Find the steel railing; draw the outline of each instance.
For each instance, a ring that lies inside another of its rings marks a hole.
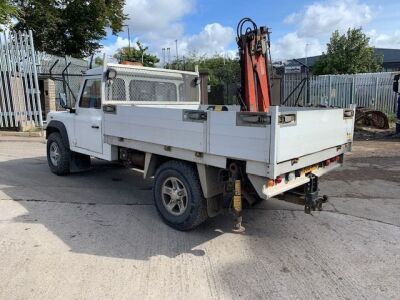
[[[395,113],[397,105],[396,96],[392,89],[393,81],[395,73],[387,72],[385,73],[372,73],[348,75],[333,75],[311,76],[310,75],[308,85],[306,81],[303,89],[299,88],[295,89],[306,76],[303,74],[285,74],[283,79],[282,90],[282,102],[287,100],[286,105],[295,105],[298,98],[298,104],[305,106],[308,105],[322,105],[343,107],[347,107],[351,104],[356,104],[357,106],[368,107],[388,113]]]

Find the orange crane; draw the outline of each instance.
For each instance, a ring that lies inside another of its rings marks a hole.
[[[241,78],[242,82],[241,89],[241,97],[243,109],[252,112],[268,112],[270,104],[270,81],[268,67],[269,61],[268,56],[270,45],[270,40],[269,38],[270,32],[267,27],[263,26],[258,28],[255,22],[249,18],[244,18],[238,23],[237,30],[237,42],[239,50],[240,63],[241,67]],[[243,31],[247,23],[249,26]]]

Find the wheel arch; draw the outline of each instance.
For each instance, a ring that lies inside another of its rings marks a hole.
[[[160,155],[150,153],[146,152],[145,157],[144,174],[144,178],[148,179],[155,175],[158,168],[164,163],[171,160],[175,160],[184,162],[192,165],[195,169],[198,175],[201,185],[203,193],[205,198],[210,198],[215,196],[223,192],[223,184],[220,183],[219,176],[220,169],[215,167],[207,166],[206,165],[183,160],[176,159]]]
[[[154,176],[158,168],[164,163],[170,160],[173,160],[173,158],[168,157],[151,153],[147,152],[145,153],[144,176],[145,179],[149,179]]]
[[[70,149],[70,145],[68,137],[68,134],[65,126],[66,125],[61,122],[56,120],[51,120],[53,121],[50,121],[46,128],[46,138],[47,140],[51,133],[58,132],[61,136],[61,138],[64,146],[68,149]]]

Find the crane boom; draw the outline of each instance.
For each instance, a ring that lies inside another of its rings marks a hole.
[[[237,42],[239,50],[242,80],[241,95],[246,110],[253,112],[268,112],[270,104],[270,87],[268,69],[267,51],[269,46],[269,33],[268,28],[263,26],[259,28],[257,26],[250,18],[244,18],[239,23],[237,29]],[[243,34],[243,25],[249,22],[253,27],[248,27]]]

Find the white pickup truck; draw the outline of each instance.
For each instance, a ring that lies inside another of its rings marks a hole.
[[[74,106],[62,112],[50,112],[47,117],[48,126],[46,130],[48,163],[52,172],[59,175],[90,168],[90,157],[111,161],[120,161],[133,168],[142,170],[145,178],[154,177],[153,194],[156,208],[165,222],[176,229],[191,230],[209,217],[217,215],[222,206],[222,195],[232,190],[232,180],[233,176],[241,178],[243,197],[250,202],[262,198],[267,199],[300,186],[307,185],[312,180],[342,165],[344,152],[351,150],[354,125],[354,108],[315,108],[272,106],[268,113],[241,112],[239,106],[224,106],[200,105],[200,82],[198,73],[113,64],[105,64],[104,66],[88,70],[84,77],[79,96]]]

